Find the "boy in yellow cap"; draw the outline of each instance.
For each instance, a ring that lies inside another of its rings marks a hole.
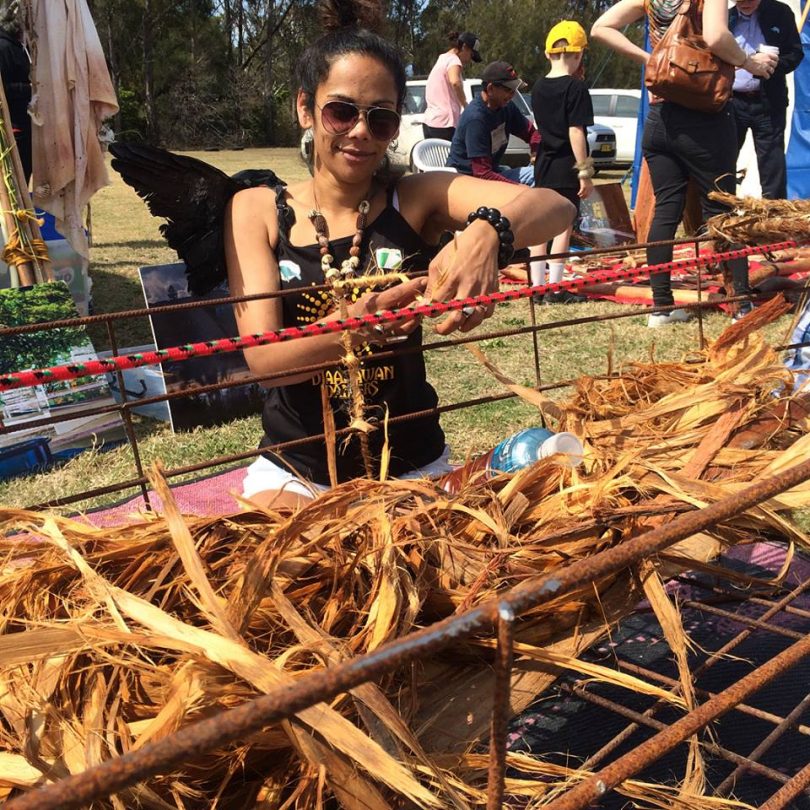
[[[588,154],[587,127],[593,123],[593,110],[590,95],[583,79],[582,61],[587,39],[584,29],[576,21],[564,20],[553,26],[546,39],[545,53],[551,64],[547,75],[537,80],[532,91],[532,106],[536,124],[542,138],[535,163],[535,186],[553,189],[573,203],[579,212],[580,200],[589,196],[593,189],[593,163]],[[546,283],[546,261],[534,259],[529,266],[533,285]],[[552,241],[552,254],[568,251],[574,221],[571,226]],[[585,299],[567,292],[546,294],[543,303],[571,303]],[[548,283],[557,283],[562,279],[564,266],[563,261],[555,260],[548,265]],[[544,256],[547,248],[544,244],[539,251]]]

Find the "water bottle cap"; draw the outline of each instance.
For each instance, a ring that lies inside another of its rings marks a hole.
[[[574,434],[567,432],[561,432],[552,435],[544,441],[540,449],[540,457],[545,458],[555,454],[563,454],[567,457],[564,462],[571,467],[579,465],[583,461],[584,453],[584,448],[581,442]]]

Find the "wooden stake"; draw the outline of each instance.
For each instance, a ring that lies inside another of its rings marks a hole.
[[[12,206],[5,183],[0,179],[0,207],[2,207],[2,212],[3,224],[7,243],[10,239],[18,224],[12,210]],[[20,266],[9,265],[9,270],[16,269],[16,284],[10,286],[28,286],[34,283],[33,276],[30,265]]]
[[[4,89],[0,80],[0,112],[11,159],[12,165],[12,182],[16,195],[17,203],[20,209],[34,211],[33,205],[13,132],[8,104]],[[53,281],[54,277],[50,261],[43,261],[27,262],[19,267],[21,284],[26,276],[31,278],[30,284],[46,281]],[[15,225],[26,238],[24,241],[41,240],[41,233],[38,223],[34,220],[28,220],[18,221],[12,211],[12,217],[15,221]]]

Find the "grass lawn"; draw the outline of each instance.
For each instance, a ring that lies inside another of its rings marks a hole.
[[[165,244],[158,231],[159,221],[151,217],[144,203],[112,172],[112,183],[94,197],[92,207],[93,239],[91,267],[95,311],[101,313],[145,306],[136,268],[141,266],[176,261],[176,256]],[[544,384],[607,371],[610,355],[613,369],[631,359],[679,359],[699,346],[697,322],[660,330],[648,330],[644,314],[630,318],[551,329],[539,333],[541,379]],[[8,506],[25,506],[131,478],[137,475],[130,450],[123,447],[104,453],[83,453],[61,468],[42,474],[0,483],[0,501]],[[142,418],[136,425],[142,459],[146,465],[160,458],[167,468],[193,464],[228,453],[254,449],[261,434],[258,415],[217,428],[172,435],[166,424]],[[451,411],[441,419],[457,461],[488,448],[514,430],[537,422],[535,411],[515,400]],[[484,324],[479,345],[503,371],[521,384],[536,384],[531,336],[494,337],[486,333],[530,324],[530,303],[523,301],[499,305],[493,318]],[[503,391],[501,387],[462,346],[426,352],[429,378],[437,389],[442,406]],[[189,153],[230,173],[246,168],[271,168],[288,183],[308,176],[294,148]],[[603,315],[629,309],[607,302],[589,302],[581,305],[536,307],[537,322],[544,323]],[[120,347],[151,343],[151,332],[146,320],[129,320],[116,327]],[[728,324],[728,317],[715,312],[704,319],[705,333],[711,339]],[[789,317],[771,328],[774,341],[783,341],[789,331]],[[91,331],[96,349],[108,348],[106,329]],[[616,182],[622,173],[600,175],[597,182]],[[550,393],[554,398],[565,397],[566,389]],[[107,499],[118,500],[124,495],[118,492]]]

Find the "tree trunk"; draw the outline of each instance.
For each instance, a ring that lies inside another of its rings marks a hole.
[[[272,47],[274,26],[274,14],[275,8],[273,0],[267,0],[266,7],[266,23],[267,37],[264,49],[265,56],[264,75],[264,89],[267,143],[271,146],[275,145],[275,110],[273,88],[273,51]]]
[[[238,63],[240,67],[244,64],[244,11],[243,0],[239,0],[238,17]]]
[[[120,96],[121,79],[117,61],[117,56],[113,31],[113,8],[108,5],[106,19],[107,49],[107,56],[111,78],[117,97]],[[113,118],[113,127],[116,132],[121,131],[121,113],[120,108]]]
[[[154,94],[154,56],[153,5],[152,0],[144,0],[143,24],[142,28],[143,38],[143,60],[144,98],[147,127],[147,139],[151,144],[160,144],[160,132]]]
[[[233,17],[230,0],[224,0],[224,22],[227,39],[227,63],[230,68],[233,64]]]

